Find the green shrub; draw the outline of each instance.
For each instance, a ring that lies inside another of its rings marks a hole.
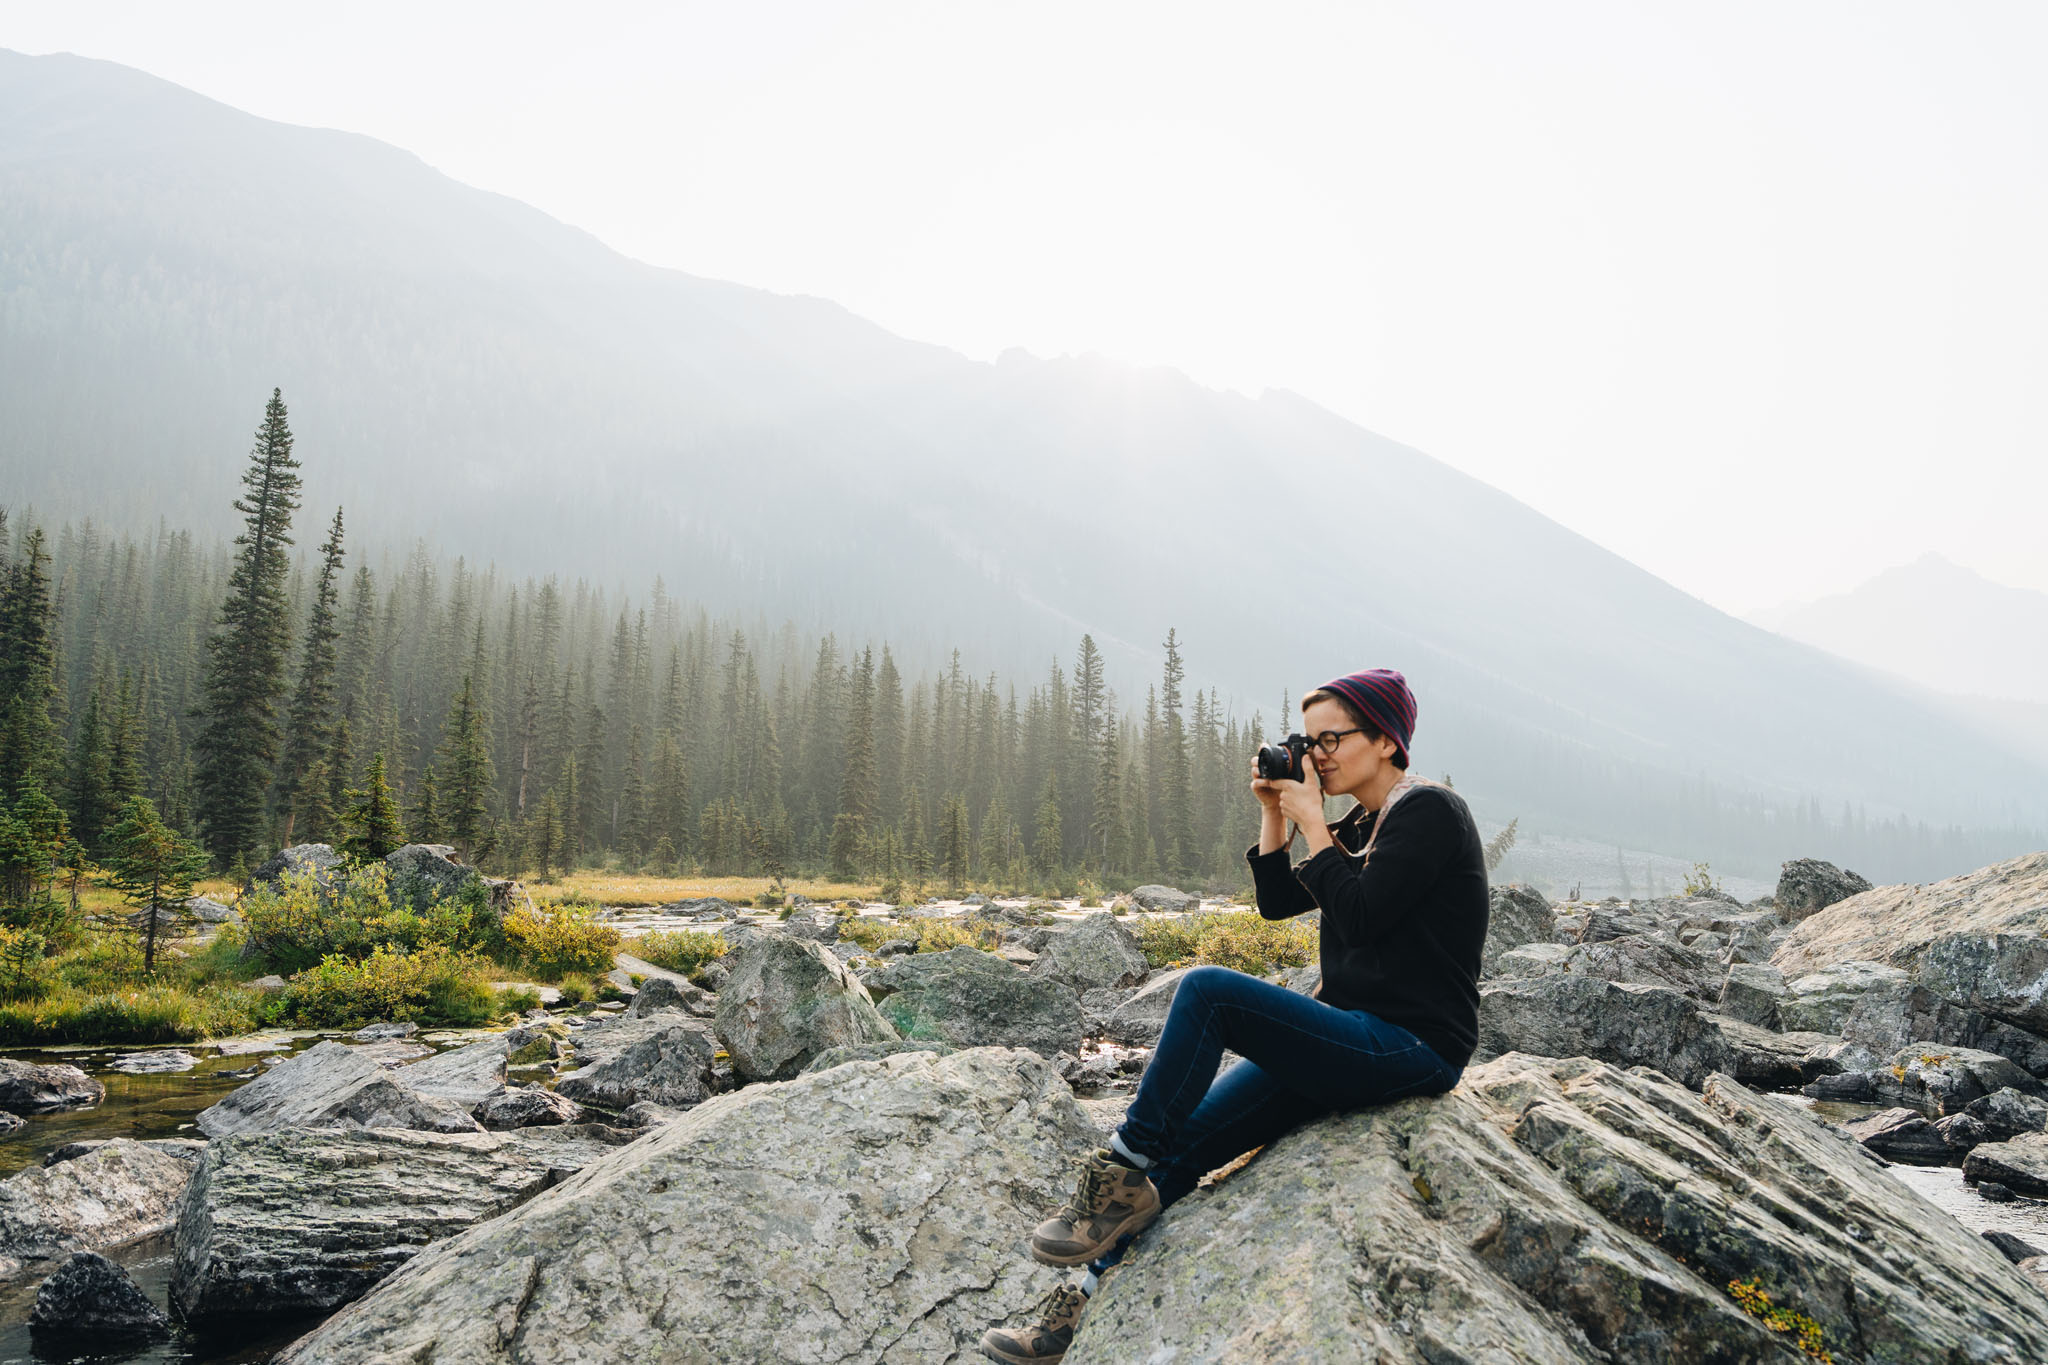
[[[126,933],[112,932],[85,936],[78,945],[55,961],[54,971],[62,985],[87,994],[112,992],[141,985],[144,981],[142,952],[135,937]]]
[[[665,969],[687,975],[694,975],[715,958],[725,955],[730,949],[730,943],[720,934],[696,930],[655,931],[633,941],[631,945],[634,955]]]
[[[503,953],[505,936],[488,904],[486,888],[474,879],[453,897],[442,898],[427,884],[410,878],[394,898],[389,870],[382,862],[352,862],[333,873],[324,889],[310,872],[288,875],[276,888],[260,887],[242,898],[240,906],[248,952],[271,970],[288,975],[312,966],[335,954],[359,959],[387,944],[408,952],[436,945],[457,952]]]
[[[210,938],[193,950],[189,956],[177,965],[177,975],[188,988],[214,984],[230,985],[262,973],[246,951],[246,939],[240,924],[229,923],[224,925]]]
[[[453,951],[441,945],[430,945],[410,954],[381,946],[359,960],[336,952],[293,978],[278,1002],[282,1021],[315,1028],[353,1028],[385,1020],[448,1026],[473,1026],[493,1020],[505,1007],[489,984],[485,961],[473,954]]]
[[[507,948],[516,953],[526,967],[543,980],[553,980],[571,973],[592,974],[611,970],[621,939],[616,927],[593,920],[586,909],[566,902],[537,908],[521,907],[506,915],[503,926]]]
[[[1318,930],[1297,920],[1267,921],[1252,911],[1228,911],[1171,919],[1147,919],[1135,925],[1135,933],[1148,960],[1155,968],[1197,965],[1216,965],[1262,976],[1278,968],[1305,966],[1316,960],[1320,948]]]
[[[497,1008],[503,1012],[523,1013],[543,1006],[538,989],[531,985],[523,983],[496,991]]]
[[[1762,1288],[1760,1278],[1754,1276],[1745,1281],[1729,1281],[1727,1291],[1748,1314],[1758,1319],[1771,1331],[1790,1336],[1795,1346],[1801,1353],[1823,1365],[1831,1365],[1833,1358],[1825,1344],[1824,1331],[1820,1324],[1806,1315],[1774,1303],[1769,1293]]]
[[[55,984],[55,973],[46,953],[46,941],[43,934],[35,930],[0,926],[0,1000],[31,1001],[45,997]]]
[[[574,973],[563,976],[556,985],[560,995],[560,1003],[571,1006],[581,1004],[590,1000],[593,995],[593,986],[589,978]]]

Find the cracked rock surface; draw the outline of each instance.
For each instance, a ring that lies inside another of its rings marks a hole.
[[[1067,1192],[1075,1159],[1098,1138],[1049,1062],[1025,1050],[985,1048],[945,1054],[906,1052],[718,1096],[504,1216],[437,1245],[277,1357],[278,1365],[431,1360],[434,1364],[734,1361],[887,1362],[921,1365],[978,1359],[973,1344],[988,1324],[1020,1315],[1060,1277],[1024,1254],[1023,1235]]]
[[[165,1231],[175,1219],[177,1203],[195,1169],[191,1153],[151,1143],[116,1138],[96,1145],[82,1155],[44,1167],[31,1167],[0,1183],[0,1277],[12,1276],[75,1251],[104,1247]]]
[[[2048,1358],[2048,1298],[1992,1246],[1892,1179],[1848,1138],[1790,1104],[1715,1075],[1698,1096],[1651,1072],[1512,1054],[1469,1070],[1454,1094],[1334,1117],[1291,1133],[1215,1188],[1170,1208],[1104,1286],[1083,1318],[1066,1365],[1311,1360],[1321,1362],[1797,1362],[1806,1358],[1735,1305],[1725,1286],[1755,1276],[1773,1301],[1816,1320],[1835,1359],[1869,1365],[1965,1361],[2009,1365]]]
[[[550,1166],[516,1144],[485,1133],[455,1134],[401,1130],[291,1129],[217,1139],[209,1144],[179,1212],[171,1295],[181,1315],[193,1322],[244,1314],[326,1311],[354,1299],[429,1245],[514,1206],[550,1183]]]

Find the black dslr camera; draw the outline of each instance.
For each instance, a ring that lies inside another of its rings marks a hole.
[[[1315,741],[1301,734],[1290,734],[1284,739],[1261,747],[1257,752],[1256,761],[1258,776],[1268,780],[1289,779],[1299,781],[1304,779],[1303,759],[1309,749],[1315,746]]]

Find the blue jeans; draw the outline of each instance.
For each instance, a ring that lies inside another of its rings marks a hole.
[[[1408,1096],[1444,1093],[1462,1075],[1415,1035],[1364,1010],[1347,1011],[1233,970],[1204,965],[1187,971],[1176,991],[1163,1032],[1118,1134],[1129,1150],[1155,1160],[1149,1174],[1166,1206],[1192,1190],[1203,1175],[1303,1124],[1333,1111],[1377,1105]],[[1219,1078],[1216,1073],[1226,1047],[1245,1058]],[[1120,1259],[1122,1246],[1093,1265],[1098,1272]]]

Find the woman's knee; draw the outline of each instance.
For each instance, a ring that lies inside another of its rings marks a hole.
[[[1206,964],[1189,968],[1181,978],[1175,990],[1175,1004],[1179,1003],[1182,998],[1197,1000],[1211,998],[1230,981],[1244,975],[1227,968]]]

